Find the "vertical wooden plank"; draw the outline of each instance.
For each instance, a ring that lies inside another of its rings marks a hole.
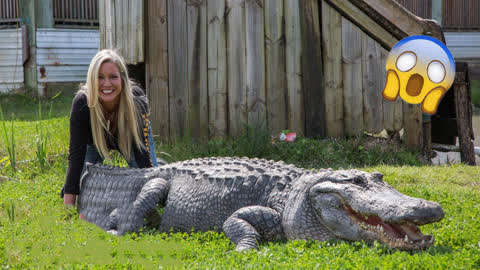
[[[187,3],[187,43],[188,90],[187,127],[192,137],[206,140],[208,137],[208,99],[207,76],[207,47],[206,40],[207,36],[206,9],[206,1],[191,1]]]
[[[360,135],[362,134],[364,129],[363,124],[363,104],[362,81],[362,34],[361,30],[347,19],[342,17],[342,63],[343,71],[344,93],[344,109],[345,135],[351,136]]]
[[[417,104],[409,104],[403,101],[403,119],[405,143],[408,148],[415,150],[421,151],[422,149],[423,140],[422,119],[422,114],[421,107]]]
[[[334,9],[324,2],[322,2],[322,34],[323,56],[325,88],[326,128],[327,136],[332,137],[338,137],[343,136],[344,129],[343,108],[343,81],[341,60],[342,54],[342,26],[341,15]]]
[[[323,71],[319,12],[319,2],[315,0],[305,0],[299,2],[300,9],[302,45],[302,61],[303,79],[302,83],[304,91],[305,111],[305,132],[306,136],[316,136],[323,137],[326,135],[325,116],[325,96]]]
[[[170,119],[170,137],[172,140],[186,135],[187,125],[188,88],[187,75],[187,33],[186,2],[183,0],[169,0],[167,5],[168,11],[168,47],[169,69],[169,89]]]
[[[138,6],[136,21],[135,27],[136,33],[135,41],[136,39],[136,45],[134,51],[136,62],[144,62],[144,39],[145,41],[144,34],[144,1],[140,1],[136,2]]]
[[[130,22],[130,8],[131,0],[122,0],[120,5],[116,8],[120,8],[120,14],[122,14],[121,22],[121,27],[119,30],[122,34],[122,38],[120,41],[122,45],[121,46],[121,53],[126,60],[127,64],[131,62],[131,57],[129,54],[129,44],[131,35],[129,26]]]
[[[243,125],[247,124],[247,111],[246,88],[246,68],[245,15],[245,0],[227,0],[226,24],[227,38],[227,56],[228,88],[229,118],[229,134],[233,136],[239,135],[242,129]]]
[[[401,130],[403,126],[403,107],[402,102],[403,102],[401,98],[397,98],[396,102],[393,102],[383,99],[383,127],[387,132],[391,134],[397,132]],[[385,67],[387,57],[389,52],[384,49],[382,47],[380,51],[381,55],[381,66]],[[386,71],[384,67],[381,75],[382,77],[381,84],[384,88],[386,81]]]
[[[211,0],[207,2],[207,13],[208,53],[207,59],[208,67],[208,84],[209,106],[209,137],[224,137],[227,133],[227,92],[226,53],[225,26],[224,11],[225,13],[225,0]]]
[[[245,22],[246,32],[246,77],[247,95],[248,125],[263,129],[267,128],[266,111],[265,76],[265,54],[263,9],[264,5],[264,0],[246,0],[245,5],[245,14],[246,18]]]
[[[305,115],[302,82],[302,77],[303,77],[301,64],[302,48],[301,26],[300,15],[300,9],[298,0],[285,0],[284,4],[285,22],[285,43],[286,67],[287,93],[287,116],[288,128],[297,132],[298,134],[305,135]]]
[[[127,10],[129,11],[127,14],[127,20],[128,24],[124,25],[128,28],[128,36],[126,41],[127,45],[126,49],[128,57],[129,57],[127,62],[130,64],[135,64],[137,63],[135,55],[136,49],[136,41],[137,43],[136,36],[137,35],[136,30],[137,23],[136,21],[137,17],[138,7],[137,3],[140,3],[144,1],[137,1],[127,0],[128,4]]]
[[[459,136],[459,143],[461,155],[461,161],[466,164],[471,165],[476,165],[473,140],[474,140],[474,135],[472,125],[472,107],[471,92],[469,84],[468,65],[466,62],[456,62],[455,79],[453,86],[455,104],[455,108],[457,119],[457,128]]]
[[[146,83],[147,93],[150,103],[151,114],[150,118],[152,123],[152,132],[165,141],[169,138],[169,97],[168,45],[167,0],[157,1],[159,0],[147,0],[147,7],[146,9],[148,24],[146,35],[146,51],[147,57],[145,58],[146,68]]]
[[[383,121],[383,111],[382,107],[383,103],[383,98],[381,94],[384,87],[384,83],[383,85],[379,83],[381,79],[380,77],[385,66],[381,64],[380,45],[370,37],[365,34],[362,43],[362,64],[363,80],[364,110],[364,127],[366,132],[373,133],[377,133],[382,131]]]
[[[114,16],[115,14],[115,4],[114,0],[105,0],[105,15],[106,13],[105,20],[105,28],[106,34],[105,47],[103,48],[112,48],[116,45],[114,43],[116,39],[116,20]]]
[[[287,114],[286,107],[287,83],[285,74],[286,70],[284,23],[284,0],[266,0],[264,13],[265,15],[265,58],[266,63],[265,68],[266,74],[267,120],[269,131],[274,134],[278,134],[282,130],[287,128]]]
[[[99,13],[101,14],[99,17],[99,29],[100,35],[99,44],[99,48],[100,50],[104,48],[106,48],[106,41],[108,38],[108,34],[110,34],[106,31],[107,27],[107,11],[105,8],[105,4],[106,6],[109,1],[110,0],[106,0],[104,1],[100,1],[99,4]]]
[[[115,28],[114,27],[115,33],[115,39],[112,40],[113,46],[121,53],[123,57],[127,57],[126,56],[123,50],[124,46],[123,41],[125,40],[124,35],[128,33],[126,31],[122,31],[123,25],[123,17],[124,17],[122,8],[122,4],[123,0],[115,0],[114,8],[114,12]]]

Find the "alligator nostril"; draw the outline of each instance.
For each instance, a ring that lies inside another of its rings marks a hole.
[[[416,73],[410,77],[407,84],[406,89],[407,94],[414,97],[419,95],[420,94],[423,87],[424,78],[421,76],[417,73]]]

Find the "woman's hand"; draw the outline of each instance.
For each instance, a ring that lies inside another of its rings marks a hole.
[[[74,206],[75,204],[77,195],[73,194],[66,194],[65,192],[64,197],[64,205],[69,206]]]

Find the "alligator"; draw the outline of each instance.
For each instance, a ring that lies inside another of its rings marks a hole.
[[[77,208],[87,221],[94,223],[109,232],[117,235],[137,231],[146,225],[147,220],[157,220],[157,229],[164,232],[223,231],[236,245],[236,251],[258,248],[259,241],[306,239],[323,241],[337,239],[372,242],[377,241],[390,247],[405,250],[425,249],[433,244],[434,236],[422,234],[418,226],[442,220],[444,213],[439,203],[404,195],[383,181],[383,175],[377,172],[369,173],[353,169],[347,170],[320,169],[315,171],[299,168],[293,165],[268,160],[231,157],[213,157],[195,159],[168,164],[159,167],[142,169],[112,167],[89,163],[81,180],[81,189]]]

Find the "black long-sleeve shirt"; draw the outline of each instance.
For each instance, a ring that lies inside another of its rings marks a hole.
[[[69,154],[68,159],[69,161],[64,188],[64,193],[69,194],[79,194],[80,190],[80,179],[85,158],[87,144],[93,145],[93,141],[90,117],[90,111],[87,103],[87,99],[86,95],[82,93],[78,93],[73,100],[70,118],[70,137]],[[142,140],[145,144],[145,149],[139,149],[132,143],[135,160],[139,168],[153,167],[152,163],[146,130],[148,129],[148,116],[149,112],[147,99],[144,95],[142,90],[137,87],[133,87],[134,101],[137,109],[141,115],[141,119],[139,119],[139,126],[140,130],[145,131],[141,135]],[[116,134],[112,135],[107,135],[108,148],[112,150],[118,150],[118,139]]]

